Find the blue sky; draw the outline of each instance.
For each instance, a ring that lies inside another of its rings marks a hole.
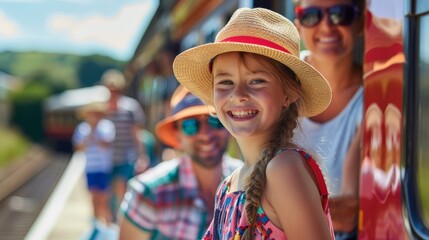
[[[103,54],[121,60],[129,60],[132,56],[137,45],[159,3],[158,0],[0,0],[0,53],[7,50],[16,51],[26,51],[31,50],[80,54]]]

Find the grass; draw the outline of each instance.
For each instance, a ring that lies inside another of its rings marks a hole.
[[[29,149],[31,145],[29,141],[23,137],[20,133],[14,130],[2,127],[0,127],[0,168],[1,168],[9,164],[15,160],[17,160],[26,153]]]

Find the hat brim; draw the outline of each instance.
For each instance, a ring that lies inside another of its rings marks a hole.
[[[88,109],[84,107],[83,107],[76,109],[76,115],[78,119],[86,119],[91,113],[95,113],[101,115],[99,116],[104,117],[108,116],[109,112],[109,110],[107,107],[102,109]]]
[[[181,111],[174,115],[168,117],[157,123],[155,127],[155,132],[159,140],[160,140],[165,144],[171,147],[176,148],[180,146],[180,143],[177,137],[176,132],[177,130],[174,123],[179,120],[189,117],[209,114],[209,106],[205,105],[199,105],[197,106],[189,107]]]
[[[290,68],[297,75],[300,80],[304,96],[304,109],[300,111],[299,116],[309,117],[316,115],[324,111],[330,103],[332,94],[330,86],[326,80],[319,72],[306,62],[292,55],[279,50],[259,45],[253,44],[226,42],[220,42],[218,43],[209,43],[192,48],[183,52],[176,57],[173,64],[173,69],[176,77],[180,83],[207,104],[213,106],[212,85],[212,78],[209,66],[211,60],[219,54],[230,52],[246,52],[258,54],[274,59]]]

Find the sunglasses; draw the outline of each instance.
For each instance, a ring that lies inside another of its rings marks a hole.
[[[180,127],[182,131],[185,135],[190,136],[194,135],[198,133],[201,127],[201,121],[207,121],[208,125],[209,126],[213,129],[219,130],[224,128],[222,124],[219,120],[220,119],[210,116],[202,118],[192,118],[186,119],[181,122]]]
[[[298,20],[302,26],[307,27],[314,27],[319,24],[322,20],[325,13],[328,13],[329,20],[331,24],[336,25],[348,26],[352,24],[359,14],[359,10],[355,5],[347,4],[341,4],[335,5],[327,8],[315,7],[308,7],[304,8],[299,5],[295,10],[296,15]]]

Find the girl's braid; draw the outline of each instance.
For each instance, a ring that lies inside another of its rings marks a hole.
[[[275,156],[277,150],[290,140],[293,135],[293,131],[297,125],[298,109],[297,104],[295,102],[289,106],[289,110],[285,108],[281,116],[281,120],[278,126],[278,131],[275,131],[273,136],[266,146],[261,155],[261,159],[257,162],[251,174],[247,180],[246,197],[246,204],[245,209],[249,226],[243,234],[243,239],[249,240],[253,240],[254,236],[256,217],[257,219],[257,210],[261,203],[261,199],[266,180],[266,168],[271,159]]]

